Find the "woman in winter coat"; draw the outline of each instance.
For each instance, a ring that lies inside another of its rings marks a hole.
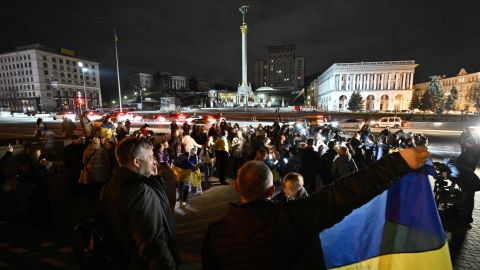
[[[99,138],[93,138],[91,142],[84,151],[83,158],[84,170],[83,179],[79,179],[81,184],[86,184],[88,188],[90,199],[98,199],[101,190],[105,182],[107,182],[110,178],[110,163],[107,151],[102,147]]]
[[[184,150],[184,152],[190,152],[191,149],[195,147],[196,148],[200,148],[203,146],[199,144],[189,135],[184,133],[183,137],[181,142]]]
[[[212,146],[213,142],[213,137],[209,137],[207,141],[204,144],[200,152],[200,158],[204,174],[204,179],[205,187],[208,188],[212,185],[211,184],[209,180],[209,177],[213,175],[213,170],[215,162],[215,158],[213,148]]]
[[[354,172],[357,172],[358,170],[356,165],[349,153],[347,148],[343,146],[339,148],[337,152],[338,154],[334,161],[332,165],[331,170],[332,175],[335,180]]]
[[[233,168],[233,172],[235,177],[239,168],[243,165],[245,159],[246,153],[246,141],[241,130],[238,130],[235,137],[233,138],[232,143]]]

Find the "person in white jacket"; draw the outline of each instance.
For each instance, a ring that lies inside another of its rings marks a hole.
[[[185,153],[186,152],[190,151],[193,148],[195,147],[200,148],[202,147],[202,145],[197,143],[190,135],[186,134],[184,134],[181,142]]]
[[[204,173],[204,177],[205,187],[208,188],[212,185],[210,184],[209,178],[213,173],[213,165],[215,162],[214,152],[212,147],[211,147],[209,141],[213,141],[213,137],[210,137],[208,141],[203,145],[200,151],[200,156],[199,156],[201,161],[202,167]]]

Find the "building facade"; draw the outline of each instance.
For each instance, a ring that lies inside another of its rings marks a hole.
[[[92,61],[75,57],[75,51],[61,49],[59,53],[47,50],[41,45],[37,44],[22,47],[17,47],[15,51],[0,54],[0,107],[5,110],[22,112],[33,111],[50,111],[73,110],[79,103],[85,109],[85,102],[78,103],[79,97],[84,100],[85,93],[89,110],[101,107],[102,101],[100,81],[99,63]],[[83,68],[79,66],[80,62]]]
[[[267,48],[268,52],[266,59],[255,61],[254,70],[254,81],[257,87],[268,86],[276,89],[283,88],[285,89],[290,88],[301,88],[304,86],[305,70],[305,59],[302,57],[297,57],[295,45],[289,44],[290,45],[271,46]]]
[[[445,98],[450,94],[453,87],[454,87],[458,90],[457,99],[455,103],[455,110],[463,110],[472,112],[476,110],[474,106],[475,102],[475,91],[479,88],[480,90],[480,72],[471,73],[469,74],[463,67],[456,76],[448,77],[445,75],[441,76],[437,76],[439,82],[442,87],[444,92]],[[430,82],[423,82],[425,83],[414,84],[414,90],[415,88],[414,94],[419,96],[420,100],[424,92],[429,88]]]
[[[187,87],[187,78],[183,76],[173,75],[169,78],[171,78],[171,86],[173,90],[185,90]]]
[[[154,81],[153,74],[145,73],[133,73],[128,75],[129,82],[129,86],[134,90],[143,89],[149,90],[152,88]]]
[[[411,99],[413,88],[413,82],[415,69],[418,65],[412,60],[408,61],[365,62],[353,63],[338,63],[334,64],[330,67],[315,80],[314,93],[314,98],[320,108],[324,110],[335,111],[346,111],[348,107],[348,102],[351,96],[354,91],[359,91],[363,98],[364,111],[400,111],[408,108]]]

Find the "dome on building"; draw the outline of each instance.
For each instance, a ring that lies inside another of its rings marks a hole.
[[[256,92],[266,92],[275,91],[275,89],[267,86],[263,86],[258,88],[257,88]]]

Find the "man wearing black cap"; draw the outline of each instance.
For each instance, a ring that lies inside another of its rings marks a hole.
[[[81,139],[78,135],[73,135],[71,138],[73,142],[66,146],[64,150],[64,156],[63,160],[66,173],[65,174],[65,178],[67,182],[70,187],[73,194],[78,196],[78,182],[81,171],[83,167],[83,161],[82,161],[84,150],[84,146]]]

